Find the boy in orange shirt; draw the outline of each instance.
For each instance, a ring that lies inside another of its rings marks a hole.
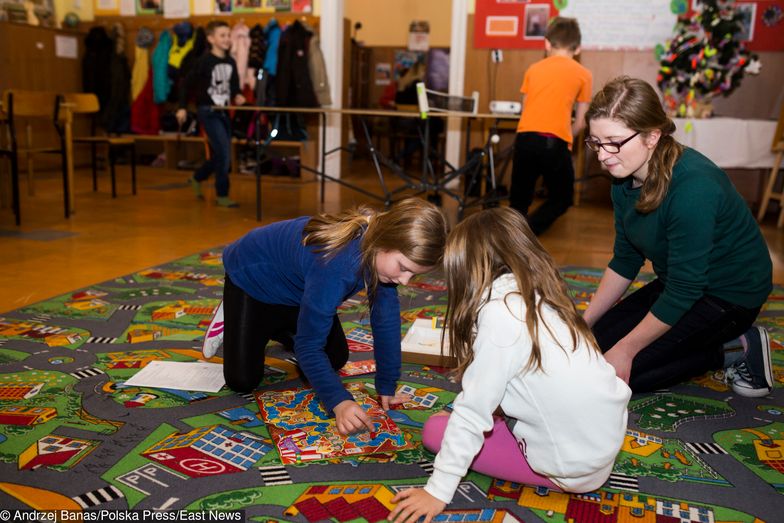
[[[581,35],[577,19],[557,17],[550,22],[545,35],[546,58],[535,63],[527,70],[520,90],[523,94],[523,109],[517,129],[510,194],[510,206],[525,215],[533,232],[538,235],[544,231],[573,204],[574,171],[570,151],[573,138],[584,126],[584,116],[590,103],[592,91],[592,75],[587,69],[573,59],[580,51]],[[541,174],[547,193],[547,200],[529,216],[528,211],[533,200],[536,181]],[[572,108],[577,103],[575,119],[572,124]]]

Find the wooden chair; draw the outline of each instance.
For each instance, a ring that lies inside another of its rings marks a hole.
[[[780,228],[784,227],[784,186],[779,193],[773,191],[779,176],[781,164],[784,157],[784,105],[782,105],[777,127],[773,137],[772,150],[776,154],[766,188],[764,192],[757,218],[761,222],[764,218],[771,199],[779,201],[779,214],[776,227]]]
[[[130,158],[132,194],[136,196],[135,140],[131,137],[122,137],[97,134],[96,116],[100,109],[99,101],[96,95],[92,93],[66,93],[62,95],[62,100],[69,105],[70,111],[75,115],[86,114],[91,116],[91,127],[90,134],[86,136],[73,136],[73,144],[89,144],[91,149],[91,159],[93,182],[93,190],[97,192],[97,146],[105,146],[107,150],[107,157],[111,180],[112,199],[117,197],[116,183],[116,169],[117,151],[123,149],[129,150]]]
[[[70,214],[68,177],[67,168],[68,160],[64,133],[60,121],[60,100],[55,93],[40,91],[8,90],[3,95],[3,116],[2,121],[8,136],[8,145],[0,149],[0,157],[9,158],[11,166],[12,198],[12,207],[15,217],[15,222],[17,226],[21,224],[21,214],[19,172],[19,154],[26,155],[28,162],[28,177],[32,178],[31,156],[38,154],[58,154],[61,158],[64,199],[64,215],[67,219]],[[59,146],[50,146],[34,147],[28,142],[28,147],[20,147],[18,137],[18,119],[50,118],[57,133]]]

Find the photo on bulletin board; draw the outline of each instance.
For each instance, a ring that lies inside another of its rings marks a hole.
[[[253,13],[274,12],[274,11],[264,6],[263,0],[233,0],[233,3],[231,11],[234,13]]]
[[[389,85],[392,80],[391,64],[387,62],[380,62],[375,64],[375,73],[374,77],[375,81],[375,85]]]
[[[265,0],[265,6],[279,12],[286,12],[291,11],[291,0]]]
[[[215,0],[215,13],[222,13],[227,14],[232,12],[232,0]]]
[[[291,0],[291,11],[295,13],[312,13],[312,0]]]
[[[754,38],[754,29],[756,18],[756,11],[757,3],[738,3],[735,7],[736,11],[740,16],[741,30],[738,34],[739,36],[739,40],[745,42],[752,41]]]
[[[162,14],[163,11],[162,6],[162,0],[137,0],[137,10],[136,8],[137,14]]]
[[[550,8],[549,4],[526,4],[524,15],[524,39],[544,39],[548,21]]]

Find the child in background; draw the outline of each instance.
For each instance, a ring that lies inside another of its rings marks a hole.
[[[181,126],[187,118],[186,104],[189,93],[195,92],[197,107],[197,117],[207,135],[212,156],[200,168],[195,171],[189,182],[198,198],[202,199],[201,182],[205,180],[214,172],[217,204],[222,207],[238,207],[237,203],[229,198],[229,182],[231,131],[229,116],[225,110],[214,110],[212,106],[228,106],[232,101],[237,105],[245,104],[245,98],[241,95],[236,63],[228,54],[231,45],[229,25],[224,21],[210,21],[206,28],[207,39],[211,47],[210,52],[202,55],[181,86],[179,97],[179,108],[176,114],[177,120]]]
[[[529,225],[536,235],[541,234],[573,204],[574,172],[570,150],[573,139],[584,126],[584,116],[591,98],[592,76],[588,70],[573,59],[580,53],[581,34],[577,20],[572,18],[556,17],[550,22],[545,35],[546,58],[534,64],[527,70],[520,90],[523,94],[523,109],[518,125],[514,152],[512,178],[510,193],[510,206],[527,216]],[[547,194],[547,200],[529,216],[529,208],[534,198],[536,183],[541,174]],[[572,124],[572,110],[576,101],[577,105],[575,120]]]
[[[237,392],[248,392],[257,387],[264,373],[264,349],[270,338],[292,346],[298,363],[326,410],[334,413],[339,431],[344,434],[373,429],[373,422],[344,387],[336,373],[348,361],[348,344],[336,311],[345,300],[363,290],[367,291],[370,303],[370,322],[374,339],[374,353],[377,364],[376,387],[384,410],[401,401],[395,395],[401,364],[400,330],[401,324],[397,285],[406,285],[412,276],[429,271],[441,261],[446,235],[446,219],[437,207],[420,199],[403,200],[384,213],[364,207],[349,210],[337,215],[324,214],[279,222],[255,229],[226,248],[223,257],[226,272],[223,299],[223,367],[227,385]],[[207,336],[220,330],[211,325]]]
[[[392,521],[413,523],[422,515],[426,523],[445,509],[469,467],[478,472],[507,481],[536,485],[571,492],[588,492],[601,486],[608,478],[624,438],[627,425],[627,403],[632,393],[602,356],[589,329],[576,310],[555,265],[519,213],[507,208],[493,208],[474,214],[456,226],[448,238],[443,262],[448,289],[447,323],[450,354],[457,359],[462,378],[462,392],[456,397],[451,415],[434,415],[427,421],[423,430],[423,445],[436,454],[433,473],[424,488],[401,491],[393,500],[397,505],[388,518]],[[493,417],[499,405],[505,416]]]

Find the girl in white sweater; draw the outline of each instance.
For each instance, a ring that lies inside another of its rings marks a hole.
[[[451,355],[457,358],[463,391],[456,398],[451,415],[432,415],[423,428],[423,444],[436,455],[433,474],[424,488],[401,491],[393,500],[397,505],[388,518],[397,523],[413,523],[423,516],[426,523],[445,509],[468,468],[499,479],[573,492],[588,492],[601,486],[608,478],[624,438],[627,421],[627,403],[632,392],[600,354],[591,332],[572,304],[565,285],[552,260],[531,231],[524,218],[511,208],[494,208],[472,215],[456,226],[448,238],[444,261],[449,296],[446,320]],[[504,416],[493,416],[499,407]]]

